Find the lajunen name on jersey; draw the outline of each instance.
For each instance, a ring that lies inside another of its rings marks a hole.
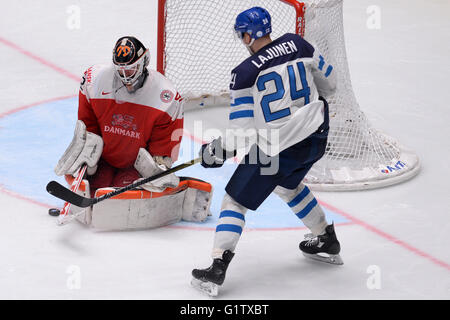
[[[285,42],[283,42],[280,44],[273,46],[272,47],[265,50],[266,54],[259,54],[257,57],[257,61],[253,58],[252,62],[258,69],[262,67],[265,63],[275,58],[290,54],[294,52],[298,52],[298,50],[293,40]]]
[[[140,139],[140,134],[141,133],[130,130],[128,130],[112,126],[109,126],[105,125],[104,128],[104,132],[107,132],[124,136],[126,136],[131,138]]]

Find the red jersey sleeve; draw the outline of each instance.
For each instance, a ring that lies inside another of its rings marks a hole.
[[[101,131],[95,114],[92,107],[85,94],[80,90],[79,93],[78,115],[78,119],[83,121],[86,126],[87,131],[98,135],[101,136]]]

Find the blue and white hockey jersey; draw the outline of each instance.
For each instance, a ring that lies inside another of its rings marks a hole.
[[[243,62],[232,71],[232,78],[230,86],[231,102],[229,117],[229,129],[226,136],[224,147],[229,150],[235,137],[244,136],[250,131],[257,130],[257,143],[261,150],[268,155],[273,156],[306,138],[317,130],[324,120],[324,109],[323,102],[319,100],[319,95],[326,98],[335,92],[336,84],[336,78],[333,66],[327,63],[325,58],[309,43],[296,34],[285,34],[264,47]]]

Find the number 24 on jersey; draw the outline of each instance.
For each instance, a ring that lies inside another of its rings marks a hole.
[[[281,75],[274,71],[272,71],[259,77],[256,84],[259,92],[263,92],[267,90],[267,82],[273,81],[275,85],[276,91],[270,94],[264,95],[260,103],[266,122],[271,122],[288,116],[292,113],[289,107],[273,112],[270,107],[270,104],[282,99],[286,92],[284,83]],[[299,62],[295,64],[298,69],[300,77],[301,89],[297,91],[297,81],[293,66],[288,64],[287,69],[289,77],[289,81],[288,85],[291,99],[293,101],[303,98],[304,100],[304,105],[310,104],[310,98],[311,92],[306,77],[306,71],[303,62]]]

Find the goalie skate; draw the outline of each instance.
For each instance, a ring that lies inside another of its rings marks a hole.
[[[314,237],[314,235],[310,234],[305,235],[305,240],[300,243],[299,247],[305,257],[314,260],[331,264],[338,265],[343,265],[343,261],[339,254],[340,250],[340,244],[336,237],[334,230],[334,224],[328,226],[325,230],[325,234]]]

